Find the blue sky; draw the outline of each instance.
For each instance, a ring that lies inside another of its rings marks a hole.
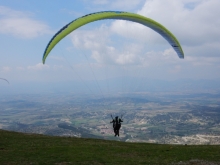
[[[47,0],[42,1],[24,0],[15,1],[11,0],[4,1],[0,0],[0,77],[6,79],[10,82],[10,86],[4,82],[0,82],[0,92],[11,92],[15,91],[24,92],[30,91],[34,92],[47,89],[58,91],[62,89],[75,88],[74,84],[78,84],[77,89],[94,90],[89,88],[87,81],[91,81],[99,88],[107,88],[106,86],[114,86],[129,81],[129,86],[138,86],[143,79],[152,81],[156,79],[165,81],[174,80],[181,81],[182,79],[195,80],[208,80],[215,81],[220,80],[220,35],[219,0],[147,0],[124,1],[118,0],[71,0],[61,1],[55,0],[51,1]],[[75,19],[88,13],[111,10],[125,11],[137,13],[153,19],[163,25],[175,35],[181,44],[185,55],[185,59],[179,59],[176,54],[167,42],[159,35],[150,29],[134,23],[123,21],[113,21],[109,20],[92,23],[79,29],[72,33],[60,42],[49,55],[45,65],[41,62],[43,53],[47,44],[54,34],[65,25]],[[118,82],[110,83],[104,84],[107,80],[118,78]]]

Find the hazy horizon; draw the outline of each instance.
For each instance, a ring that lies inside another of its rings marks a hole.
[[[0,80],[0,91],[1,95],[9,93],[41,93],[54,92],[103,94],[116,93],[157,91],[200,92],[209,91],[214,92],[218,92],[220,87],[220,65],[220,33],[219,29],[220,19],[218,18],[220,1],[216,0],[181,0],[177,1],[173,0],[164,1],[160,0],[146,0],[128,1],[122,2],[117,0],[113,1],[108,0],[102,1],[83,1],[79,0],[73,1],[68,0],[64,2],[40,1],[30,2],[27,0],[20,2],[15,2],[11,0],[1,1],[0,10],[0,34],[1,38],[0,61],[0,78],[6,78],[11,84]],[[47,59],[45,65],[42,64],[42,57],[47,44],[57,31],[68,23],[77,18],[87,14],[100,11],[101,10],[122,11],[126,11],[139,14],[155,20],[163,25],[174,34],[180,43],[185,55],[185,59],[180,59],[167,41],[151,29],[139,24],[120,20],[111,20],[99,21],[91,23],[78,29],[66,37],[54,47]]]

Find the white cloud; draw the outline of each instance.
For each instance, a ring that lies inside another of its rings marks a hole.
[[[152,30],[139,24],[121,20],[112,22],[109,27],[103,25],[99,28],[91,28],[91,30],[83,30],[79,29],[75,32],[71,34],[72,44],[88,54],[89,50],[91,55],[89,58],[98,63],[103,65],[112,65],[125,66],[131,70],[131,68],[143,68],[149,72],[149,76],[153,72],[155,75],[170,78],[170,77],[181,78],[192,78],[219,77],[218,73],[212,72],[219,68],[220,58],[220,32],[218,29],[220,21],[214,13],[219,13],[220,14],[216,6],[220,6],[220,1],[214,0],[185,0],[176,1],[174,0],[161,1],[163,0],[147,0],[145,4],[137,13],[153,19],[159,22],[169,29],[177,38],[181,44],[185,55],[185,59],[179,59],[176,53],[169,44],[158,34]],[[210,11],[215,11],[212,13],[208,12]],[[213,73],[212,77],[209,73]]]
[[[38,64],[30,66],[27,66],[27,69],[30,70],[35,70],[35,71],[48,69],[53,70],[55,70],[53,71],[62,69],[66,68],[62,65],[52,65],[50,66],[46,64],[38,63]],[[20,70],[24,70],[24,68],[23,67],[19,67]]]
[[[30,70],[40,70],[47,69],[50,67],[48,65],[40,63],[37,64],[32,66],[28,66],[27,69]]]
[[[218,51],[220,43],[220,33],[219,29],[220,25],[220,19],[216,16],[220,15],[220,11],[218,7],[220,5],[220,1],[216,0],[186,0],[188,1],[182,0],[177,1],[175,0],[169,0],[165,1],[159,0],[147,0],[142,8],[137,13],[153,19],[159,22],[170,30],[177,38],[180,42],[183,47],[184,51],[191,47],[199,46],[196,54],[185,54],[188,55],[195,55],[197,56],[202,54],[205,55],[204,51],[199,51],[199,49],[204,49],[203,46],[208,44],[207,48],[213,46],[214,49],[206,49],[206,53],[208,50],[212,52],[211,56],[217,56],[219,55]],[[115,21],[112,25],[111,29],[116,33],[125,37],[134,39],[139,40],[147,44],[159,44],[168,45],[168,43],[159,35],[150,29],[138,24],[124,21]],[[193,4],[193,7],[187,7],[191,5],[189,4]]]
[[[56,56],[50,55],[52,56],[48,56],[47,58],[58,61],[62,62],[65,61],[65,58],[60,56]]]
[[[182,0],[177,1],[171,0],[164,1],[158,0],[153,1],[147,1],[142,9],[138,13],[154,19],[159,22],[160,22],[173,32],[181,42],[182,44],[187,45],[200,45],[209,42],[214,42],[219,41],[220,33],[219,28],[220,24],[220,20],[215,16],[220,15],[220,11],[217,7],[220,5],[220,1],[216,0],[208,0],[197,2],[195,7],[191,10],[187,9],[185,4],[195,2],[194,0],[190,1],[190,0],[186,1]]]
[[[173,63],[179,59],[178,57],[172,48],[165,49],[164,51],[146,51],[147,44],[138,42],[130,42],[125,39],[127,38],[116,38],[114,30],[111,29],[102,25],[101,28],[92,29],[91,31],[79,30],[71,34],[72,42],[75,47],[79,48],[82,54],[90,55],[91,52],[91,58],[97,62],[101,64],[120,65],[128,65],[126,66],[132,65],[143,66],[145,67],[158,65],[166,63],[168,64]],[[121,39],[123,42],[116,41]],[[86,50],[89,50],[90,53],[87,53]]]
[[[218,66],[220,62],[220,57],[213,58],[211,57],[187,57],[185,60],[191,63],[192,65],[197,66]]]
[[[183,66],[177,65],[173,66],[175,67],[169,69],[170,73],[179,73],[181,71],[182,67]]]
[[[86,54],[84,49],[89,50],[91,53],[91,57],[97,61],[95,62],[106,64],[123,65],[140,64],[142,59],[139,55],[142,49],[142,45],[137,44],[133,43],[126,44],[124,43],[117,43],[117,39],[113,38],[113,40],[111,37],[112,33],[111,29],[110,29],[104,25],[103,24],[100,28],[94,29],[90,31],[88,29],[87,31],[83,30],[79,30],[71,34],[72,40],[73,45],[77,48],[79,48],[82,52],[82,53]],[[122,45],[117,45],[120,44]]]
[[[151,36],[151,34],[156,34],[151,32],[153,31],[149,29],[140,24],[134,23],[129,21],[117,20],[113,22],[110,28],[111,28],[112,31],[117,34],[127,38],[131,38],[137,40],[139,40],[146,43],[145,41],[149,41],[149,38],[153,38]]]
[[[12,68],[8,66],[4,66],[3,68],[2,66],[1,72],[7,72],[11,71]]]
[[[31,13],[27,13],[18,11],[2,6],[0,6],[0,33],[6,34],[10,34],[18,37],[25,38],[33,38],[46,33],[50,33],[50,30],[48,26],[44,23],[40,21],[36,20],[35,20],[29,16],[30,14]]]
[[[79,30],[75,31],[71,34],[71,38],[72,42],[73,43],[75,47],[80,48],[93,49],[102,48],[103,45],[108,42],[107,39],[110,34],[109,33],[109,28],[104,25],[103,25],[99,28],[95,28],[90,31],[83,30]]]

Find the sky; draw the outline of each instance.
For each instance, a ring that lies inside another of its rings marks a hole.
[[[156,79],[162,83],[172,81],[184,86],[185,91],[190,81],[194,83],[194,88],[200,81],[206,81],[212,86],[212,82],[220,82],[220,29],[220,12],[219,8],[220,4],[220,0],[134,0],[136,1],[129,0],[125,1],[117,0],[52,0],[37,1],[31,0],[0,0],[0,78],[5,78],[11,83],[9,84],[0,79],[0,93],[11,93],[15,92],[22,93],[28,92],[33,93],[40,92],[69,91],[94,92],[107,93],[117,88],[136,91],[146,90],[146,86],[151,88],[155,87]],[[173,33],[180,43],[185,55],[185,59],[180,59],[167,41],[158,34],[152,30],[139,24],[120,20],[112,20],[98,21],[84,26],[74,31],[57,44],[51,52],[46,60],[46,64],[42,65],[42,57],[45,49],[48,43],[55,33],[67,24],[77,18],[87,14],[101,11],[125,11],[139,14],[152,19],[160,23]],[[220,85],[215,84],[213,90],[220,89]]]

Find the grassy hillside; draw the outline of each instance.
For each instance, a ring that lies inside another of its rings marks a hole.
[[[80,164],[84,165],[89,164],[108,165],[112,164],[117,165],[128,164],[153,164],[151,165],[160,164],[195,164],[220,164],[220,146],[202,145],[204,146],[165,145],[140,143],[128,143],[122,142],[91,139],[76,138],[60,137],[56,137],[33,134],[25,134],[0,130],[0,164],[4,165],[8,164],[13,165],[21,164],[22,165],[30,164],[34,165],[43,164],[66,165],[73,164]]]

